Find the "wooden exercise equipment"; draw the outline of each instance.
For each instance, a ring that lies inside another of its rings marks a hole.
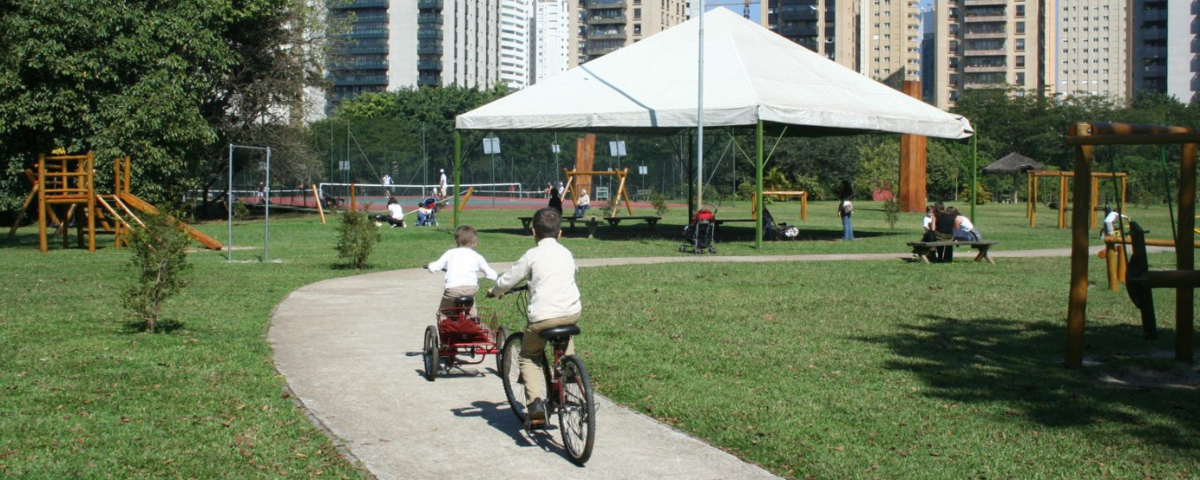
[[[627,211],[630,216],[633,216],[632,203],[625,186],[626,180],[628,173],[628,168],[619,170],[603,171],[586,171],[570,170],[564,169],[564,173],[567,178],[567,181],[564,187],[564,192],[560,193],[560,199],[565,198],[565,192],[572,191],[571,188],[576,176],[589,178],[594,175],[603,175],[616,176],[619,181],[618,190],[612,197],[616,201],[611,201],[608,215],[605,217],[616,217],[621,201],[624,200]],[[578,195],[578,192],[574,192],[573,195]]]
[[[1066,205],[1067,205],[1068,179],[1075,178],[1075,172],[1065,171],[1030,170],[1027,174],[1028,183],[1027,190],[1027,215],[1029,219],[1031,228],[1036,227],[1036,205],[1038,196],[1039,180],[1043,178],[1058,178],[1060,183],[1058,207],[1057,228],[1062,229],[1067,228]],[[1095,206],[1099,203],[1099,178],[1118,178],[1121,183],[1121,193],[1118,211],[1124,211],[1126,202],[1127,182],[1128,175],[1123,172],[1114,173],[1106,172],[1092,172],[1090,175],[1092,180],[1090,201],[1087,206],[1087,210],[1091,212],[1089,218],[1089,228],[1095,228],[1096,224]]]
[[[25,171],[33,185],[10,232],[13,236],[20,224],[24,211],[36,197],[38,204],[39,248],[43,253],[48,251],[48,224],[53,221],[59,226],[54,235],[63,235],[63,248],[68,247],[67,226],[72,219],[76,220],[79,246],[84,247],[83,239],[86,232],[88,251],[95,251],[95,237],[97,233],[113,234],[115,249],[128,244],[128,235],[134,225],[145,226],[134,211],[157,214],[157,208],[130,193],[130,157],[118,157],[114,163],[114,194],[102,194],[95,191],[94,156],[91,152],[83,155],[51,155],[39,154],[36,177],[30,170]],[[211,237],[171,217],[182,231],[212,250],[222,250],[222,244]],[[66,213],[60,218],[53,210],[53,205],[67,205]],[[78,214],[87,218],[79,218]]]
[[[1138,125],[1115,123],[1075,123],[1068,130],[1067,144],[1074,147],[1074,176],[1088,178],[1092,173],[1093,147],[1097,145],[1153,145],[1181,144],[1176,243],[1180,245],[1195,244],[1197,145],[1200,141],[1200,133],[1188,127]],[[1148,334],[1153,331],[1153,304],[1150,291],[1154,288],[1172,288],[1176,289],[1175,360],[1190,363],[1194,360],[1194,306],[1195,288],[1200,285],[1200,273],[1195,270],[1195,250],[1191,248],[1176,248],[1176,270],[1149,272],[1146,263],[1144,237],[1138,239],[1140,228],[1131,223],[1134,240],[1134,252],[1129,261],[1127,284],[1132,299],[1143,315],[1143,325]],[[1073,212],[1070,295],[1068,303],[1066,365],[1070,367],[1082,367],[1088,291],[1088,273],[1090,229],[1086,226],[1090,209],[1075,208]],[[1093,196],[1093,182],[1074,182],[1073,197],[1075,205],[1082,205]]]
[[[770,195],[781,196],[799,196],[801,203],[801,221],[807,221],[807,199],[808,193],[805,191],[762,191],[764,196]],[[758,201],[757,191],[752,194],[752,204],[751,219],[757,219]]]

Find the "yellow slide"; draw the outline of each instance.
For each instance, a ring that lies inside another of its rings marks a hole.
[[[207,235],[184,223],[178,221],[172,217],[183,231],[197,241],[203,244],[206,248],[219,251],[223,249],[223,245],[212,237]],[[157,208],[134,195],[127,193],[121,193],[119,198],[128,205],[142,212],[158,214],[159,212]]]

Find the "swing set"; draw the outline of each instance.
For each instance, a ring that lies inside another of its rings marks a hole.
[[[1188,127],[1138,125],[1118,123],[1075,123],[1068,130],[1067,143],[1074,147],[1074,176],[1087,178],[1092,175],[1093,147],[1099,145],[1181,145],[1177,211],[1171,211],[1174,245],[1196,245],[1196,187],[1197,145],[1200,141],[1200,133]],[[1143,328],[1148,340],[1157,337],[1152,292],[1154,288],[1172,288],[1176,289],[1175,334],[1175,360],[1190,363],[1194,360],[1194,312],[1195,289],[1200,287],[1200,273],[1195,268],[1195,250],[1191,248],[1175,248],[1176,269],[1150,271],[1146,255],[1147,240],[1141,227],[1134,222],[1130,226],[1133,249],[1129,262],[1127,276],[1127,289],[1131,299],[1141,312]],[[1082,367],[1088,286],[1089,238],[1088,217],[1094,210],[1076,208],[1072,213],[1072,231],[1071,274],[1067,324],[1067,344],[1065,363],[1068,367]],[[1074,205],[1081,205],[1094,195],[1094,182],[1075,182],[1073,190]],[[1118,220],[1123,231],[1124,220]],[[1115,174],[1115,159],[1112,168]]]

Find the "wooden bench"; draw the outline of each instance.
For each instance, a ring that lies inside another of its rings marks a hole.
[[[994,265],[995,263],[988,255],[989,248],[1000,243],[993,241],[936,241],[934,242],[909,242],[907,245],[913,248],[913,254],[920,258],[923,263],[929,263],[927,255],[933,252],[940,247],[970,246],[979,252],[974,260],[978,262],[982,260]]]
[[[614,216],[610,217],[603,217],[614,229],[621,221],[628,220],[638,220],[646,222],[650,229],[654,229],[657,223],[661,218],[660,216]]]
[[[645,201],[649,201],[650,197],[653,191],[649,189],[638,189],[631,198],[636,201],[639,200]]]
[[[744,222],[749,223],[754,223],[757,219],[749,218],[744,218],[742,219],[714,219],[713,221],[714,225],[719,227],[723,224],[728,223],[740,223]]]

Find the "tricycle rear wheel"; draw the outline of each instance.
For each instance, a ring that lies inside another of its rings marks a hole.
[[[436,378],[440,364],[439,352],[440,346],[438,330],[435,326],[431,325],[426,328],[424,339],[423,359],[426,379],[433,382]]]

